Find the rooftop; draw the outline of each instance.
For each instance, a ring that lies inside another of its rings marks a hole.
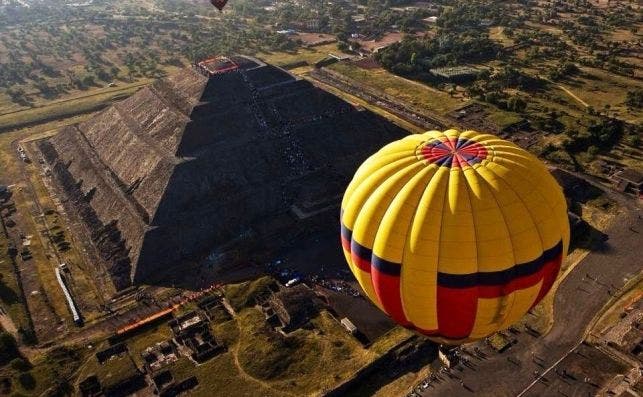
[[[198,67],[205,72],[209,73],[209,75],[213,76],[218,74],[225,73],[237,70],[239,67],[239,65],[231,59],[227,57],[215,57],[202,61],[198,63]]]
[[[643,173],[638,170],[628,168],[617,174],[616,177],[617,177],[631,183],[635,185],[639,185],[643,184]]]

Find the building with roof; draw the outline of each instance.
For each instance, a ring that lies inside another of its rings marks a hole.
[[[88,396],[99,395],[110,397],[120,397],[134,394],[147,386],[143,372],[137,367],[129,354],[126,352],[121,354],[112,356],[106,361],[95,366],[95,373],[90,375],[81,382],[81,393]]]
[[[267,317],[268,322],[278,331],[286,334],[306,326],[310,320],[317,316],[323,303],[309,287],[304,284],[299,284],[290,288],[285,288],[271,295],[263,304],[263,310]]]
[[[350,319],[346,318],[343,318],[340,322],[342,326],[346,329],[346,331],[353,335],[357,333],[358,331],[357,327],[352,323]]]
[[[218,354],[226,350],[225,346],[217,342],[210,328],[209,322],[202,319],[200,314],[196,312],[192,312],[168,322],[174,334],[174,340],[178,343],[189,349],[191,358],[198,363],[202,363],[212,358]]]
[[[473,79],[475,79],[478,74],[480,70],[476,68],[468,66],[455,66],[453,67],[445,67],[430,69],[430,73],[437,77],[441,78],[447,81],[454,82],[461,82]]]
[[[617,190],[621,192],[631,193],[638,196],[642,194],[643,180],[643,173],[638,170],[629,168],[618,172],[614,174],[611,178],[615,185]]]

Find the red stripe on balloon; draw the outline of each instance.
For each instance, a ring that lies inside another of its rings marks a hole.
[[[410,329],[420,333],[426,336],[442,336],[439,334],[439,330],[430,330],[422,329],[412,325],[413,326],[408,327],[408,329]]]
[[[439,333],[449,339],[465,339],[470,335],[473,329],[477,311],[478,287],[464,288],[450,288],[439,286],[437,288],[437,300],[436,298],[438,321]]]
[[[542,278],[543,281],[538,295],[534,303],[531,307],[532,308],[538,304],[545,296],[550,290],[558,276],[562,262],[562,253],[561,253],[551,261],[547,262],[541,270]]]
[[[353,264],[361,270],[368,273],[371,273],[372,265],[371,267],[371,262],[360,257],[354,252],[351,252],[351,257]]]
[[[341,243],[344,250],[350,253],[351,251],[351,243],[347,239],[342,236],[341,239]]]
[[[487,286],[483,285],[479,286],[479,297],[488,299],[506,296],[516,291],[526,289],[538,284],[542,278],[542,269],[537,272],[537,273],[523,277],[517,278],[504,285],[499,285]]]
[[[385,274],[377,270],[378,269],[373,266],[371,274],[373,284],[375,292],[380,303],[389,316],[398,323],[403,326],[411,326],[411,324],[406,317],[403,310],[400,289],[400,277]]]

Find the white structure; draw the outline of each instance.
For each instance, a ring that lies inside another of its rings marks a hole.
[[[57,280],[63,292],[66,299],[71,312],[74,323],[78,325],[82,325],[82,320],[71,295],[65,283],[61,272],[61,268],[57,267],[55,270]]]
[[[340,322],[342,325],[349,333],[354,335],[357,331],[357,327],[347,318],[343,318]]]

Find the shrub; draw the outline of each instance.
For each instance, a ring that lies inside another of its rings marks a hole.
[[[16,342],[13,336],[5,331],[0,334],[0,365],[3,365],[9,362],[15,358],[19,356]]]
[[[627,135],[626,135],[624,139],[625,143],[630,146],[637,147],[640,145],[641,141],[640,135],[635,133],[631,133]]]
[[[25,373],[21,373],[18,377],[18,381],[22,387],[26,390],[31,390],[35,389],[36,385],[36,381],[32,374],[29,372],[23,372]]]
[[[22,358],[14,358],[10,363],[10,365],[14,370],[22,372],[26,372],[30,370],[31,369],[31,365],[27,361]]]
[[[597,155],[599,152],[600,151],[598,147],[594,146],[590,146],[587,151],[588,154],[593,157]]]
[[[629,109],[640,109],[643,105],[643,90],[640,90],[636,89],[638,90],[628,91],[627,93],[627,97],[625,103]]]

